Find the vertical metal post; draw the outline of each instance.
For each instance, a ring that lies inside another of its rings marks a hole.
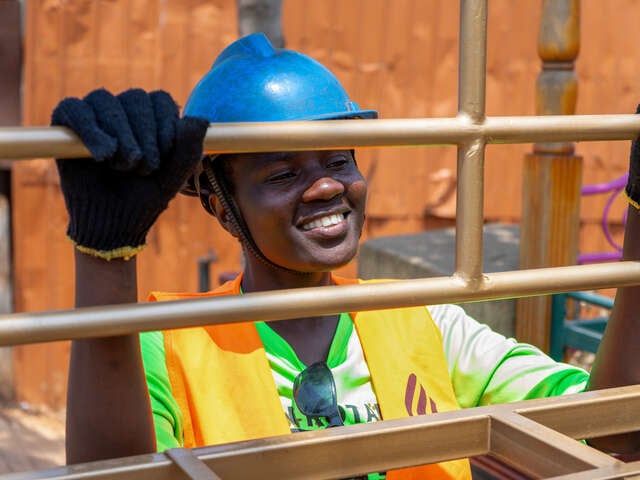
[[[487,0],[460,0],[459,76],[459,101],[458,110],[460,114],[468,116],[473,123],[481,123],[485,117],[486,53],[487,21]]]
[[[456,275],[473,285],[482,281],[482,240],[484,181],[484,160],[485,144],[484,139],[479,138],[458,147],[458,176],[456,234]],[[475,124],[483,122],[485,117],[487,6],[487,0],[460,0],[459,71],[459,97],[458,116]]]
[[[557,143],[536,143],[532,154],[526,154],[523,171],[523,196],[520,249],[520,268],[532,268],[571,265],[576,263],[579,227],[579,211],[582,168],[582,158],[574,154],[574,144],[570,142]],[[577,79],[574,69],[574,63],[579,51],[579,0],[544,0],[538,46],[543,68],[536,85],[536,115],[574,115],[577,96]],[[535,344],[545,350],[549,348],[551,333],[551,298],[547,296],[518,300],[515,333],[519,340]]]

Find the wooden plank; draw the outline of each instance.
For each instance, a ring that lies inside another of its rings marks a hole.
[[[582,165],[580,156],[557,156],[530,154],[525,157],[522,214],[520,249],[520,268],[534,268],[546,266],[574,265],[577,256],[581,173]],[[517,303],[516,326],[516,337],[521,341],[532,343],[544,349],[548,348],[550,331],[550,297],[520,298]]]
[[[22,52],[21,40],[20,3],[14,0],[9,1],[0,1],[0,44],[3,50],[0,56],[0,69],[3,73],[0,77],[0,126],[12,126],[20,123],[20,99]],[[13,311],[12,288],[11,235],[10,202],[9,194],[10,174],[7,170],[11,165],[7,162],[0,162],[0,312],[9,314]],[[1,348],[0,353],[0,400],[10,400],[14,399],[12,348]]]
[[[0,4],[0,44],[3,48],[0,58],[0,69],[3,73],[0,77],[0,125],[5,126],[17,125],[20,121],[20,88],[22,56],[20,20],[20,2],[13,0],[2,0]]]
[[[72,306],[73,288],[71,246],[65,237],[66,217],[61,197],[57,190],[57,172],[50,161],[39,160],[26,162],[13,170],[14,214],[13,229],[16,240],[13,251],[15,274],[14,302],[16,311],[32,311],[65,308]],[[40,405],[44,404],[57,409],[64,405],[67,367],[68,343],[43,344],[14,348],[14,369],[16,399]]]

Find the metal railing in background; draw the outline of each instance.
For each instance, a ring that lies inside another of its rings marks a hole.
[[[551,328],[549,355],[557,361],[563,361],[565,357],[565,348],[596,353],[606,327],[611,309],[613,308],[614,299],[592,292],[568,292],[554,295],[552,299]],[[598,308],[599,314],[587,317],[582,312],[583,307]],[[567,314],[567,300],[572,300],[571,308]]]
[[[482,274],[482,242],[484,153],[486,144],[548,141],[633,139],[640,131],[640,117],[633,115],[607,115],[486,118],[484,112],[487,0],[461,0],[459,113],[455,118],[265,124],[219,125],[209,130],[205,143],[206,150],[232,152],[370,146],[420,145],[450,143],[458,146],[458,191],[456,253],[456,270],[452,277],[248,294],[240,300],[233,297],[155,304],[85,308],[72,311],[18,314],[0,317],[0,341],[2,345],[121,334],[136,331],[261,319],[268,320],[300,316],[446,302],[460,302],[639,284],[640,262],[563,267]],[[204,463],[220,478],[281,478],[298,479],[347,477],[364,473],[490,453],[531,476],[573,479],[618,478],[640,474],[640,462],[626,464],[574,440],[640,429],[640,385],[557,398],[478,408],[216,446],[112,460],[6,476],[10,478],[78,478],[141,479],[200,478]],[[87,152],[69,132],[60,128],[0,129],[0,157],[13,158],[87,156]]]

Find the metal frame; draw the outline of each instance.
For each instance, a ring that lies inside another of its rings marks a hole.
[[[115,480],[136,479],[217,478],[198,475],[204,464],[223,479],[301,479],[342,478],[374,471],[485,454],[489,454],[517,467],[520,471],[535,478],[598,479],[626,478],[630,475],[640,475],[640,462],[624,463],[573,439],[587,437],[594,433],[605,434],[640,429],[640,388],[631,386],[548,399],[543,399],[365,424],[194,449],[173,449],[164,454],[152,454],[4,476],[4,480],[27,479],[78,479],[95,478]]]
[[[269,320],[296,316],[447,302],[460,302],[639,284],[640,262],[627,262],[482,274],[483,183],[485,146],[489,143],[523,143],[546,141],[633,139],[640,131],[640,115],[615,115],[520,117],[485,117],[485,89],[487,0],[460,0],[459,114],[454,118],[218,125],[207,133],[205,148],[213,152],[291,150],[356,146],[382,146],[450,144],[458,145],[458,198],[455,272],[451,277],[362,285],[318,288],[245,295],[241,301],[233,297],[144,305],[130,305],[57,312],[17,314],[0,317],[0,345],[119,334],[136,331],[260,319]],[[222,478],[338,478],[366,472],[483,454],[491,454],[533,476],[572,479],[618,478],[640,474],[640,462],[623,463],[572,439],[640,429],[640,385],[557,398],[471,409],[211,447],[140,456],[8,476],[3,478],[180,478],[217,478],[202,470],[203,462]],[[0,158],[86,157],[87,150],[64,128],[0,128]]]

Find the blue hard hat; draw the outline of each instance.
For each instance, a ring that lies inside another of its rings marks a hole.
[[[274,48],[263,33],[255,33],[239,39],[223,50],[207,73],[194,88],[184,108],[184,114],[207,118],[211,123],[310,120],[353,118],[377,118],[377,110],[361,110],[356,103],[352,102],[336,77],[322,65],[306,55],[290,50]]]

